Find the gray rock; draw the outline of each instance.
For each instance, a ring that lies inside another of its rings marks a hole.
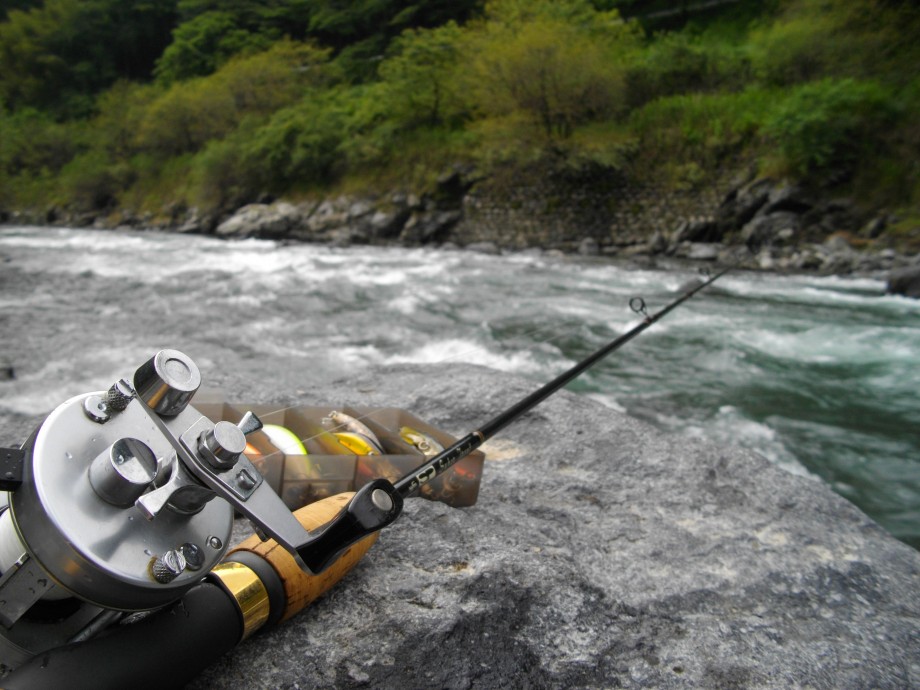
[[[323,200],[308,217],[305,222],[306,229],[310,232],[315,234],[319,234],[340,228],[348,224],[348,213],[331,200]]]
[[[467,250],[485,254],[497,255],[501,254],[499,249],[493,242],[474,242],[463,247]]]
[[[652,235],[648,242],[648,248],[653,253],[657,253],[665,251],[667,248],[668,244],[666,236],[660,230],[656,230]]]
[[[624,247],[618,252],[618,256],[626,258],[630,258],[649,255],[652,254],[656,254],[662,251],[657,245],[647,244],[643,243]]]
[[[892,271],[889,275],[887,283],[887,291],[892,294],[898,294],[915,298],[920,298],[920,265],[919,265]]]
[[[816,202],[803,188],[797,185],[791,185],[774,188],[770,190],[766,202],[758,211],[758,215],[769,215],[781,212],[788,212],[798,214],[805,213],[815,206]]]
[[[600,253],[600,249],[597,239],[590,237],[586,237],[581,240],[578,246],[578,254],[585,256],[596,256]]]
[[[873,218],[863,227],[860,233],[863,236],[872,239],[878,238],[885,230],[888,224],[886,216],[881,215]]]
[[[415,211],[405,224],[399,236],[400,241],[411,244],[442,242],[446,239],[449,232],[462,218],[462,210],[435,211]]]
[[[277,202],[270,204],[252,204],[242,207],[231,217],[216,227],[216,235],[224,237],[254,237],[277,238],[284,236],[302,220],[300,213],[296,206],[285,202]]]
[[[364,244],[368,242],[369,238],[367,234],[363,229],[352,226],[344,226],[330,230],[327,234],[326,241],[330,242],[333,246],[342,247],[349,246],[353,244]]]
[[[835,234],[827,237],[823,244],[826,249],[831,252],[851,252],[852,250],[850,243],[845,236],[839,234]]]
[[[716,245],[697,243],[691,243],[688,251],[686,255],[688,259],[695,260],[713,261],[718,258],[720,251],[720,247]]]
[[[768,179],[761,179],[739,188],[734,189],[728,193],[716,212],[716,221],[721,227],[724,232],[730,232],[740,228],[750,221],[767,201],[774,182]]]
[[[720,242],[724,236],[724,232],[716,222],[711,219],[703,218],[696,218],[682,222],[672,236],[672,243],[676,245],[685,242],[699,243]]]
[[[199,234],[209,232],[214,226],[214,220],[212,216],[201,214],[197,207],[192,207],[186,211],[181,223],[174,225],[175,231],[180,233]]]
[[[404,207],[388,212],[377,210],[367,219],[369,234],[376,238],[385,239],[390,239],[398,237],[410,215],[410,211]]]
[[[757,216],[745,225],[742,229],[741,236],[744,242],[750,246],[768,246],[786,241],[795,236],[802,224],[801,218],[797,214],[790,212],[779,212],[769,215]]]
[[[813,249],[807,248],[800,252],[797,252],[793,255],[790,267],[799,270],[812,270],[820,268],[822,264],[822,258]]]
[[[348,210],[348,216],[353,219],[362,217],[368,215],[374,210],[374,206],[369,200],[363,199],[359,199],[349,205]]]
[[[583,397],[561,391],[485,445],[486,466],[478,504],[463,510],[415,499],[354,572],[315,605],[289,621],[246,642],[196,680],[190,688],[542,688],[903,688],[920,686],[920,553],[890,537],[857,509],[816,480],[788,474],[754,453],[662,433]],[[265,402],[280,391],[307,390],[297,403],[399,406],[455,435],[466,433],[533,390],[534,383],[490,370],[463,365],[397,366],[317,388],[310,372],[283,366],[261,372],[245,371],[223,382],[228,395],[240,401]]]

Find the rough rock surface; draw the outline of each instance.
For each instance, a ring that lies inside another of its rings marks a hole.
[[[477,506],[460,510],[421,500],[409,500],[403,518],[386,531],[368,556],[335,590],[297,617],[246,642],[196,680],[191,688],[657,688],[903,688],[920,686],[920,553],[897,541],[821,482],[785,473],[762,458],[742,450],[669,436],[587,399],[564,392],[554,396],[488,443],[485,473]],[[464,365],[396,366],[314,388],[308,372],[276,374],[241,369],[220,381],[229,400],[285,404],[331,403],[399,406],[456,435],[467,432],[533,389],[533,384],[509,375]]]

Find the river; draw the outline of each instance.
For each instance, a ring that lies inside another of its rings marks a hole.
[[[317,381],[346,380],[361,368],[393,363],[463,361],[512,372],[542,383],[639,321],[628,305],[631,297],[642,296],[651,312],[666,304],[695,273],[687,266],[656,270],[592,259],[552,257],[531,253],[495,256],[452,250],[292,245],[256,240],[227,242],[205,237],[160,233],[0,227],[0,370],[12,369],[15,378],[0,381],[0,413],[41,415],[71,395],[102,388],[164,347],[184,350],[207,372],[232,365],[257,373],[278,362],[311,370]],[[791,471],[822,479],[902,540],[920,549],[920,301],[885,295],[883,281],[868,279],[729,273],[569,387],[667,431],[750,448]],[[21,440],[0,436],[6,445]]]

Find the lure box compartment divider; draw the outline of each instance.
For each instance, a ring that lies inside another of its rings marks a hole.
[[[280,450],[262,430],[247,435],[247,455],[273,489],[292,510],[335,494],[356,490],[379,476],[395,481],[421,466],[434,454],[436,446],[424,452],[402,438],[400,430],[407,427],[428,437],[444,448],[451,445],[458,439],[398,408],[353,408],[345,406],[299,406],[279,410],[274,406],[218,401],[212,396],[203,401],[195,400],[194,407],[213,422],[224,421],[238,423],[246,411],[252,411],[266,424],[284,427],[301,441],[308,454],[287,454]],[[440,501],[453,507],[471,506],[477,501],[485,455],[480,451],[474,451],[440,476],[422,486],[419,495],[426,499]],[[372,431],[385,451],[382,455],[357,455],[339,442],[335,435],[323,426],[323,421],[335,409],[358,420]]]

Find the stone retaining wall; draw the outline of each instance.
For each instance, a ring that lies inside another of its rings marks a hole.
[[[501,248],[519,249],[537,247],[567,251],[577,251],[587,237],[594,240],[601,249],[629,246],[647,242],[655,233],[671,234],[684,222],[714,215],[732,183],[721,180],[696,190],[674,190],[661,185],[645,185],[628,180],[624,174],[611,170],[596,170],[579,174],[553,173],[537,166],[524,173],[505,173],[479,183],[468,192],[463,201],[464,216],[452,237],[457,243],[492,242]]]

